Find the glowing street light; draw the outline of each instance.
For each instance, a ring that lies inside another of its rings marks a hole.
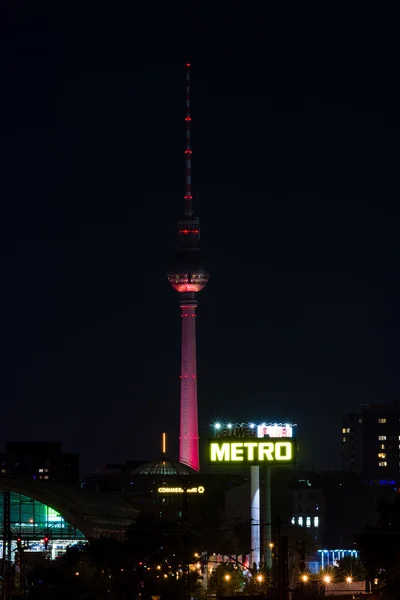
[[[329,575],[325,575],[327,576],[324,576],[323,581],[326,583],[330,583],[331,581],[331,577]]]
[[[230,575],[228,574],[225,575],[225,580],[228,581],[230,580]]]
[[[301,577],[301,579],[304,583],[308,582],[308,576],[305,574],[304,573]]]
[[[347,578],[346,576],[346,582],[349,584],[351,584],[353,580],[352,581],[352,577],[348,576]]]
[[[260,584],[263,580],[263,577],[260,573],[258,576],[257,574],[257,580]]]

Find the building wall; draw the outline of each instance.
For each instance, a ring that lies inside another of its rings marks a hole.
[[[397,480],[399,477],[400,455],[399,451],[400,445],[400,405],[395,404],[393,405],[374,405],[365,407],[363,411],[363,452],[364,472],[372,479],[390,479]]]
[[[75,454],[63,454],[61,448],[61,444],[56,442],[7,442],[5,452],[0,454],[0,475],[7,476],[26,477],[31,479],[49,481],[72,485],[79,485],[79,455]]]
[[[341,442],[342,446],[342,471],[350,471],[364,474],[366,478],[375,481],[387,480],[396,482],[400,475],[400,404],[388,404],[362,405],[360,413],[342,416]]]
[[[311,479],[305,479],[299,478],[293,482],[290,492],[292,503],[292,509],[291,524],[300,527],[304,527],[316,543],[320,543],[324,539],[325,525],[325,499],[322,490],[313,483]]]
[[[363,438],[362,434],[363,430],[362,415],[353,413],[342,417],[341,444],[342,470],[357,473],[361,473],[363,469]]]

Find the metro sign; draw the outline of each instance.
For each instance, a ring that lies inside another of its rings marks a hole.
[[[254,465],[277,465],[294,464],[296,461],[296,441],[293,437],[284,439],[280,438],[258,439],[254,439],[246,441],[226,440],[209,440],[209,462],[212,464],[229,464]]]

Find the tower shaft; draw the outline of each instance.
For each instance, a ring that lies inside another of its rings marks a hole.
[[[199,457],[198,417],[197,394],[196,339],[196,311],[197,303],[194,294],[185,294],[186,297],[181,299],[182,337],[181,376],[180,421],[180,438],[179,461],[189,466],[198,471],[200,467]]]

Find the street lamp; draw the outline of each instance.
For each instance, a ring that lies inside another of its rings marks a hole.
[[[348,576],[347,578],[346,576],[346,582],[349,584],[353,583],[352,582],[352,577]]]
[[[330,583],[331,581],[331,577],[329,575],[325,575],[323,579],[325,583]]]
[[[305,574],[304,573],[301,577],[301,579],[304,583],[308,582],[308,576]]]
[[[257,574],[257,580],[260,584],[263,580],[263,577],[260,573],[258,576]]]
[[[225,575],[225,580],[228,581],[230,580],[230,575],[228,574]]]

